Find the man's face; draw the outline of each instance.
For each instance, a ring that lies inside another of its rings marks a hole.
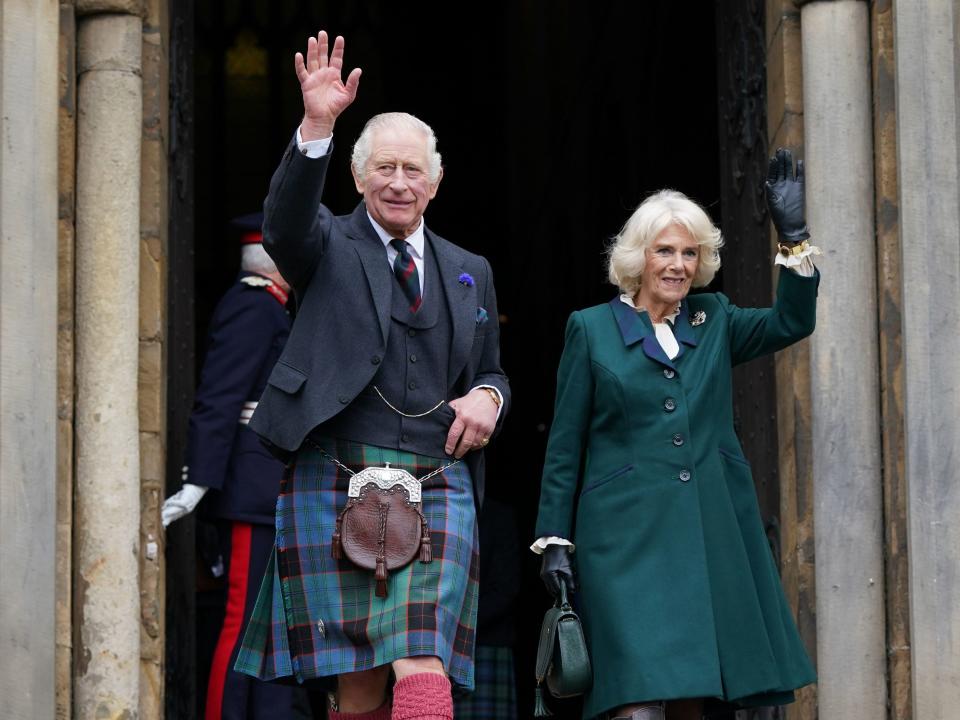
[[[416,130],[401,128],[381,128],[373,133],[370,158],[361,176],[356,168],[352,169],[357,190],[363,195],[367,209],[373,219],[394,237],[404,239],[416,229],[429,202],[436,194],[443,172],[432,184],[428,178],[427,145],[426,137]]]

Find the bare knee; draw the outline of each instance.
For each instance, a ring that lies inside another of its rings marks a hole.
[[[340,711],[350,713],[360,713],[372,711],[380,707],[386,700],[386,690],[390,671],[390,667],[386,665],[368,670],[342,674],[338,676],[337,700]]]
[[[418,656],[399,659],[392,663],[394,673],[397,680],[400,680],[408,676],[420,673],[431,673],[446,674],[442,661],[437,656]]]

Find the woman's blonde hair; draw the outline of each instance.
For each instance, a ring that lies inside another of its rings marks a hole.
[[[712,222],[703,208],[682,193],[674,190],[664,189],[649,196],[640,204],[615,237],[608,251],[608,273],[609,281],[620,288],[621,292],[633,295],[639,290],[646,259],[645,252],[660,234],[671,225],[678,225],[685,228],[701,249],[697,270],[692,283],[693,287],[703,287],[711,282],[720,266],[719,250],[723,243],[721,232]]]

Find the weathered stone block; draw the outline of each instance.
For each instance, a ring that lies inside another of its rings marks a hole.
[[[801,37],[798,16],[786,16],[773,37],[768,53],[767,73],[768,113],[767,117],[768,129],[768,138],[776,135],[787,114],[803,114]]]
[[[149,243],[141,240],[140,267],[139,335],[142,340],[159,341],[163,335],[165,318],[162,287],[165,280],[163,276],[163,264],[148,252]]]
[[[139,399],[139,427],[142,432],[160,432],[164,426],[164,404],[163,400],[165,384],[163,354],[163,344],[152,340],[140,341],[139,370],[138,377]]]
[[[769,148],[788,147],[792,150],[794,157],[803,157],[804,145],[804,116],[799,114],[786,114],[775,133],[768,137]],[[776,238],[775,234],[771,234],[771,238]]]
[[[141,234],[152,236],[161,236],[165,222],[167,188],[166,183],[166,167],[167,161],[165,148],[159,140],[145,136],[142,144],[141,159],[141,213],[140,224]]]
[[[144,0],[75,0],[76,12],[77,16],[105,13],[128,14],[138,16],[142,16],[144,12]]]
[[[165,480],[166,465],[165,450],[165,444],[161,433],[151,432],[140,432],[140,471],[142,487],[155,486],[159,483],[161,490]]]

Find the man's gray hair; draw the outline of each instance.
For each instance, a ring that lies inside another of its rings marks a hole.
[[[362,177],[365,173],[372,149],[372,137],[375,131],[382,129],[408,129],[421,133],[427,141],[427,172],[428,180],[432,183],[439,179],[442,167],[440,153],[436,150],[437,140],[431,127],[418,118],[410,114],[401,112],[389,112],[375,115],[367,122],[353,147],[351,159],[352,165],[358,176]]]

